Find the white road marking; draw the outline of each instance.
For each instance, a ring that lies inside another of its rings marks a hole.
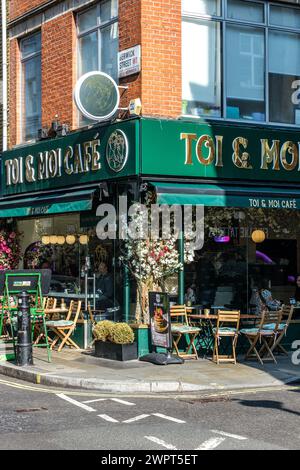
[[[92,403],[93,403],[101,401],[108,401],[108,400],[117,402],[123,404],[127,406],[135,406],[135,403],[130,402],[125,400],[123,400],[116,398],[98,398],[100,399],[89,400],[82,402],[87,404]]]
[[[101,401],[105,401],[108,399],[104,398],[100,398],[98,399],[97,399],[85,401],[83,403],[87,404]]]
[[[162,440],[153,436],[143,436],[150,441],[151,441],[164,447],[167,449],[172,450],[177,450],[177,448],[171,444],[169,444]]]
[[[206,441],[203,443],[197,448],[194,450],[211,450],[219,446],[225,439],[226,438],[211,438]]]
[[[154,413],[153,415],[164,419],[172,421],[178,423],[186,423],[185,421],[175,418],[159,413]]]
[[[120,422],[119,421],[105,414],[101,414],[97,416],[109,422],[116,423]]]
[[[130,423],[140,420],[144,419],[150,416],[149,414],[141,414],[143,415],[139,415],[133,418],[131,418],[127,420],[123,421],[123,423]]]
[[[110,400],[123,404],[129,406],[135,406],[135,403],[130,402],[116,398],[111,398]]]
[[[80,402],[69,397],[62,393],[61,394],[57,394],[58,397],[64,400],[89,412],[95,412],[96,410]]]
[[[223,436],[224,436],[239,440],[247,440],[248,438],[241,436],[225,432],[216,430],[211,430],[211,432],[222,435]]]

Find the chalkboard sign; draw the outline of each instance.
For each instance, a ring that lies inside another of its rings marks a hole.
[[[151,334],[151,339],[152,345],[156,347],[160,347],[168,349],[172,349],[171,323],[169,303],[169,296],[167,293],[157,292],[149,292],[149,310],[150,314]]]

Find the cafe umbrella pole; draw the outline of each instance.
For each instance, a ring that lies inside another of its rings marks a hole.
[[[33,365],[32,341],[31,332],[31,321],[29,301],[29,294],[23,290],[18,296],[18,329],[16,349],[16,358],[18,366],[22,366]]]

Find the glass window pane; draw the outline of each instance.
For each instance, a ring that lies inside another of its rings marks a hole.
[[[97,31],[96,31],[79,39],[79,46],[81,62],[79,67],[80,71],[80,76],[88,72],[95,71],[99,69],[98,60],[98,35]]]
[[[109,0],[100,4],[100,19],[101,23],[106,22],[118,16],[118,0]]]
[[[98,9],[99,8],[95,7],[91,9],[90,9],[83,13],[78,16],[78,24],[79,32],[87,31],[96,27],[97,26],[98,16]]]
[[[247,2],[238,0],[228,0],[227,9],[227,18],[232,19],[244,20],[249,22],[264,23],[264,6],[261,4],[251,2]]]
[[[41,35],[40,33],[28,37],[22,40],[21,43],[21,51],[22,59],[23,59],[35,53],[36,53],[40,52],[41,48]]]
[[[23,138],[27,141],[36,138],[38,129],[41,127],[41,60],[40,56],[37,56],[24,62],[22,67],[23,83],[22,101],[23,111]]]
[[[290,8],[278,6],[270,6],[270,24],[280,26],[291,28],[300,28],[300,10],[295,8]]]
[[[300,80],[300,34],[296,34],[283,32],[276,32],[274,31],[269,33],[269,90],[270,112],[270,121],[277,122],[295,124],[300,124],[300,107],[295,96],[295,91],[298,96],[297,89],[294,84],[295,80]]]
[[[264,62],[265,53],[264,46],[264,32],[260,29],[228,25],[226,31],[226,76],[227,88],[226,92],[227,98],[227,118],[236,119],[247,119],[257,121],[265,121],[265,94],[264,75],[265,71]]]
[[[207,15],[218,16],[221,14],[221,4],[220,0],[182,0],[182,11],[186,13],[197,14]]]
[[[184,21],[183,26],[182,54],[183,60],[183,73],[182,77],[183,83],[183,97],[182,110],[183,114],[204,115],[217,117],[221,116],[220,54],[220,24],[216,22]]]
[[[108,27],[104,28],[101,32],[101,70],[111,76],[114,80],[118,81],[118,66],[117,62],[118,52],[118,23],[115,23]]]

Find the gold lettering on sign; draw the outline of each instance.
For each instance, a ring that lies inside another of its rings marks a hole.
[[[232,160],[235,166],[239,168],[246,169],[251,169],[253,168],[250,162],[250,157],[249,153],[245,152],[244,151],[241,155],[240,153],[240,149],[241,145],[246,151],[248,144],[248,140],[242,137],[239,137],[235,138],[232,145],[233,147],[234,152],[232,156]]]
[[[75,146],[74,155],[74,172],[75,174],[84,172],[83,171],[83,167],[81,150],[81,146],[82,145],[78,144]]]
[[[191,165],[193,164],[192,159],[192,142],[193,140],[197,140],[197,136],[196,134],[188,133],[181,133],[180,135],[180,139],[186,141],[185,145],[186,149],[185,155],[185,165]]]
[[[65,153],[64,158],[64,165],[65,173],[68,175],[72,175],[74,171],[73,167],[73,163],[70,162],[70,161],[73,157],[73,148],[72,146],[68,146]]]
[[[26,181],[30,183],[31,183],[36,181],[35,176],[35,171],[33,167],[34,162],[34,158],[32,155],[28,155],[25,160],[25,169]]]
[[[214,160],[215,156],[215,149],[213,139],[208,135],[202,135],[198,140],[196,146],[196,152],[199,162],[206,166],[211,164]],[[208,149],[209,149],[208,157],[206,158],[204,157],[202,149],[203,145]]]
[[[260,168],[264,170],[268,170],[268,165],[272,163],[273,163],[273,170],[279,171],[280,170],[279,161],[280,145],[280,141],[278,140],[274,140],[273,139],[271,149],[269,146],[268,139],[261,139],[261,166]]]
[[[55,150],[51,150],[49,153],[49,173],[51,178],[53,178],[57,176],[58,170],[58,160],[57,155]]]
[[[92,171],[97,171],[101,169],[101,161],[100,163],[101,156],[99,150],[98,152],[98,148],[100,145],[100,139],[96,139],[91,142],[92,152]]]
[[[12,184],[12,171],[11,173],[12,165],[12,160],[10,159],[5,161],[6,177],[6,184],[7,186],[11,186]]]
[[[298,165],[298,158],[299,160],[298,150],[297,146],[292,142],[290,141],[286,141],[282,146],[280,153],[280,157],[281,163],[284,169],[288,171],[293,171]],[[291,154],[292,159],[290,163],[287,160],[287,153]]]
[[[215,166],[218,167],[223,167],[223,136],[216,136],[216,162]]]
[[[84,150],[83,161],[84,172],[89,172],[90,166],[92,160],[92,156],[90,152],[88,150],[91,148],[92,144],[91,142],[85,142],[83,145]]]

